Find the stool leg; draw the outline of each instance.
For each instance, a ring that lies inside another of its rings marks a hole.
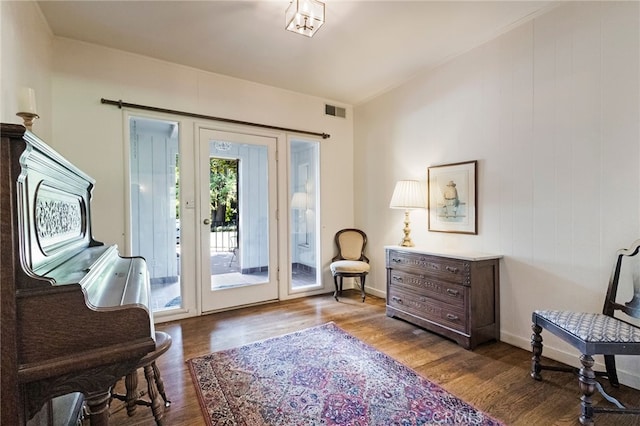
[[[151,364],[154,373],[156,384],[158,391],[163,399],[165,404],[164,405],[165,407],[169,407],[171,403],[172,402],[167,399],[167,397],[165,393],[164,383],[159,370],[155,362],[155,361]]]
[[[87,396],[87,404],[90,426],[108,426],[109,422],[109,403],[111,399],[111,394],[109,390],[105,392],[97,393]]]
[[[138,380],[137,369],[127,375],[125,379],[126,393],[126,402],[127,412],[128,416],[133,416],[135,413],[137,405],[136,406]]]
[[[163,426],[164,407],[160,400],[157,389],[154,375],[154,371],[150,364],[144,367],[144,371],[147,382],[148,391],[148,395],[150,399],[152,412],[158,426]]]

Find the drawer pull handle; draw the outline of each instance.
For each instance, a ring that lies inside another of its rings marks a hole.
[[[393,279],[394,281],[399,282],[403,282],[403,278],[402,277],[394,276]]]
[[[459,293],[459,291],[454,289],[448,288],[446,290],[448,294],[455,296],[457,296]]]
[[[457,320],[460,318],[456,315],[452,314],[448,314],[446,315],[447,319],[452,320]]]
[[[402,261],[401,259],[397,258],[392,258],[391,261],[395,263],[401,263]]]
[[[402,299],[398,297],[394,296],[393,295],[392,300],[395,302],[399,304],[403,304]]]
[[[458,272],[458,268],[454,267],[447,266],[444,268],[448,271],[452,273],[456,273]]]

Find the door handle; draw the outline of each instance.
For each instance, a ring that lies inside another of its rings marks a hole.
[[[203,224],[205,225],[209,225],[211,224],[211,220],[208,218],[207,218],[203,220]]]

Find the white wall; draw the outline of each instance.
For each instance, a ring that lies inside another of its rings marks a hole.
[[[18,94],[21,87],[29,87],[34,89],[36,96],[36,105],[40,118],[35,120],[33,128],[34,133],[46,140],[50,139],[52,122],[50,81],[52,56],[51,43],[52,37],[48,26],[35,2],[15,1],[0,1],[0,100],[0,120],[4,123],[11,123],[22,124],[23,120],[15,115],[18,110]]]
[[[355,109],[355,134],[356,224],[369,234],[372,276],[368,282],[380,292],[385,291],[384,246],[400,242],[403,212],[387,208],[396,179],[410,178],[426,180],[427,166],[478,159],[478,236],[427,232],[426,211],[412,212],[412,236],[416,245],[433,249],[444,248],[467,249],[505,255],[501,265],[501,340],[530,350],[531,312],[542,307],[600,312],[616,250],[640,238],[640,164],[639,2],[569,3],[451,61],[378,98]],[[576,364],[575,350],[544,332],[545,354]],[[636,358],[618,362],[625,382],[640,387],[640,362]]]

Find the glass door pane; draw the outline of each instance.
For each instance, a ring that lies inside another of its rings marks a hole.
[[[180,244],[179,191],[179,138],[177,122],[135,117],[130,118],[130,184],[131,228],[131,254],[146,258],[151,283],[151,308],[155,312],[182,307],[180,276]]]
[[[238,214],[239,210],[238,195],[238,181],[239,159],[234,158],[230,159],[215,156],[221,143],[213,142],[209,162],[209,204],[211,213],[210,242],[211,270],[211,285],[214,290],[242,284],[239,256],[239,239]],[[228,153],[223,150],[219,155]],[[223,146],[231,148],[231,144]]]
[[[319,189],[318,184],[319,146],[318,142],[312,142],[293,140],[290,144],[290,194],[291,221],[290,225],[291,233],[291,286],[290,291],[310,290],[321,286],[319,259],[319,218],[317,213],[319,209]]]
[[[206,312],[277,299],[277,266],[276,169],[275,152],[276,142],[274,138],[204,129],[200,129],[200,186],[201,242],[202,311]]]

